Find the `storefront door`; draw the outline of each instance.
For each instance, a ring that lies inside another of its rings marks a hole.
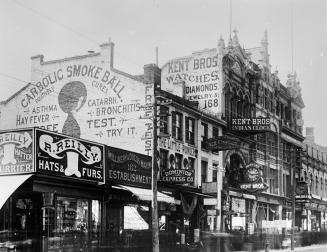
[[[0,211],[0,250],[4,248],[16,250],[31,251],[39,251],[40,247],[40,232],[41,212],[40,214],[41,195],[33,193],[29,193],[27,194],[16,194],[8,199]]]

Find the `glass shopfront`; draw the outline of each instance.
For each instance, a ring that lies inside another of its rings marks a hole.
[[[67,250],[74,251],[87,250],[90,248],[99,246],[100,232],[100,205],[99,201],[86,199],[58,196],[55,201],[55,208],[46,208],[43,210],[44,216],[43,226],[44,236],[48,239],[44,239],[44,241],[46,251],[63,251]]]

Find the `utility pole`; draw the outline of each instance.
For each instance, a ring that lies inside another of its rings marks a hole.
[[[153,198],[152,199],[152,251],[155,252],[159,252],[159,227],[158,212],[157,191],[157,176],[158,172],[157,153],[157,141],[158,137],[157,126],[157,101],[155,89],[154,87],[154,92],[153,113],[153,143],[152,164],[152,194]]]
[[[291,177],[292,185],[292,217],[291,234],[291,250],[294,250],[294,246],[295,222],[295,191],[296,187],[295,176],[295,167],[296,155],[295,150],[293,147],[291,150],[291,165],[292,179]]]

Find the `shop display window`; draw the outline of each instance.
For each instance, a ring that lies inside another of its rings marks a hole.
[[[50,230],[52,226],[51,219],[53,212],[50,208],[45,211],[46,215],[49,215],[48,220],[44,220],[44,223],[49,225],[48,238],[48,251],[52,251],[74,249],[82,249],[82,250],[97,246],[100,238],[101,214],[100,204],[98,200],[92,200],[68,197],[57,196],[55,204],[53,223],[54,222],[53,228],[54,226],[53,232]]]
[[[88,221],[89,216],[88,214],[89,208],[89,204],[88,200],[79,199],[64,197],[58,197],[56,207],[56,221],[57,219],[56,227],[57,231],[64,233],[74,231],[78,231],[86,234],[89,230]]]

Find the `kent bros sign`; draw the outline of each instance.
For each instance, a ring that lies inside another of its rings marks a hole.
[[[253,161],[252,160],[243,170],[243,180],[240,184],[240,188],[246,191],[253,192],[260,192],[266,190],[268,187],[263,178],[263,169],[260,165]]]
[[[266,117],[267,118],[260,117],[256,117],[258,118],[232,118],[229,124],[230,128],[232,131],[251,132],[262,132],[269,131],[270,129],[270,118]]]

